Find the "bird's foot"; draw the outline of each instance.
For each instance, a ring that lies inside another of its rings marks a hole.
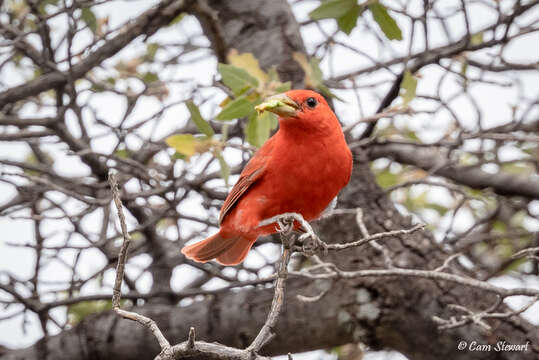
[[[299,236],[298,241],[301,245],[302,252],[309,256],[315,255],[316,253],[321,251],[326,256],[328,252],[327,244],[323,241],[311,230]]]
[[[277,223],[276,231],[280,234],[284,246],[288,248],[293,248],[296,242],[300,244],[298,247],[301,251],[310,256],[320,251],[322,251],[324,255],[327,255],[328,249],[327,244],[318,237],[308,222],[304,219],[302,215],[298,213],[284,213],[261,221],[258,226],[265,226],[273,223]],[[295,222],[300,224],[299,230],[304,233],[297,238],[293,233],[295,226]]]
[[[277,221],[277,225],[276,229],[280,236],[281,241],[286,248],[292,248],[295,241],[295,236],[292,234],[294,229],[294,218],[282,218]]]
[[[288,218],[281,218],[277,220],[277,227],[276,229],[280,234],[287,235],[291,234],[294,229],[294,218],[290,218],[286,217]]]

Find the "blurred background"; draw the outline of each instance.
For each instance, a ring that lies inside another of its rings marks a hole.
[[[320,257],[347,270],[398,268],[433,270],[445,263],[445,270],[505,288],[539,289],[538,273],[539,247],[539,1],[470,0],[454,1],[345,0],[137,1],[0,0],[0,340],[0,360],[21,353],[31,360],[43,344],[50,359],[60,358],[53,346],[60,340],[82,359],[112,357],[119,359],[152,358],[159,351],[150,333],[110,313],[110,299],[121,235],[106,180],[109,170],[117,172],[128,225],[133,238],[124,286],[124,305],[152,314],[172,343],[184,341],[190,326],[196,326],[198,339],[243,348],[258,333],[271,304],[273,269],[281,251],[278,237],[260,239],[243,264],[234,267],[188,262],[179,251],[183,245],[216,233],[219,208],[246,161],[277,128],[277,119],[254,113],[254,106],[267,96],[293,88],[312,88],[329,98],[345,130],[355,158],[353,180],[338,198],[337,209],[363,209],[365,225],[371,234],[426,223],[425,231]],[[292,277],[287,284],[287,303],[267,353],[276,356],[292,353],[295,359],[386,359],[473,358],[457,351],[458,339],[474,339],[482,343],[531,341],[534,349],[518,356],[533,358],[539,351],[536,332],[539,321],[538,296],[504,296],[445,282],[398,277],[319,280]],[[329,243],[345,243],[363,236],[350,212],[337,210],[314,225],[321,238]],[[289,267],[299,273],[313,264],[310,258],[297,253]],[[465,316],[480,313],[486,327]],[[295,295],[318,296],[317,301],[303,301]],[[474,358],[491,358],[489,353],[474,353]]]

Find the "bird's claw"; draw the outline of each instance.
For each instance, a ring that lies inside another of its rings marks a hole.
[[[279,219],[277,222],[277,231],[282,234],[286,235],[290,234],[293,230],[294,226],[294,221],[295,220],[286,218],[284,219]]]
[[[318,237],[308,222],[300,214],[294,213],[285,213],[261,221],[258,226],[265,226],[272,223],[276,223],[275,229],[280,235],[283,245],[287,248],[293,248],[296,243],[300,244],[301,251],[310,256],[314,255],[321,250],[325,256],[328,252],[328,245]],[[294,232],[296,223],[300,225],[299,229],[305,233],[299,236],[292,234]]]
[[[307,255],[311,256],[320,251],[325,255],[329,254],[328,253],[328,249],[327,244],[323,241],[315,234],[311,232],[306,233],[299,236],[298,240],[302,245],[302,251]]]

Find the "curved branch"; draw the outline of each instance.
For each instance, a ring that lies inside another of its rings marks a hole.
[[[74,80],[81,78],[89,71],[117,53],[140,35],[152,36],[158,29],[167,24],[177,16],[188,9],[194,1],[192,0],[182,0],[180,1],[168,0],[161,3],[156,7],[149,10],[137,18],[135,22],[127,25],[119,31],[119,34],[107,41],[98,49],[89,55],[83,60],[72,66],[70,70],[64,72],[56,71],[45,74],[36,79],[6,90],[0,93],[0,110],[8,103],[15,102],[28,97],[37,95],[42,92],[51,89],[59,87],[68,83],[69,79]]]
[[[370,159],[375,159],[383,157],[391,158],[398,162],[418,167],[426,171],[439,167],[433,175],[443,176],[456,182],[477,189],[491,188],[494,192],[500,195],[515,196],[520,196],[533,199],[539,199],[539,182],[527,177],[518,176],[501,173],[493,174],[485,172],[481,168],[457,166],[450,164],[446,164],[448,160],[440,155],[436,155],[436,151],[431,148],[418,147],[413,145],[401,144],[383,144],[379,145],[370,145],[368,150]]]

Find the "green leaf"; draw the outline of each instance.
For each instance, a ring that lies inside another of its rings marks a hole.
[[[155,57],[156,53],[159,48],[159,44],[155,43],[148,43],[146,47],[146,58],[151,61],[153,61]]]
[[[228,123],[224,123],[221,130],[221,140],[223,143],[227,141],[228,137],[229,124]]]
[[[379,186],[385,189],[391,187],[395,185],[399,182],[400,177],[399,174],[392,173],[392,172],[386,169],[375,175],[376,176],[376,180]]]
[[[416,132],[407,128],[406,129],[402,131],[402,136],[403,134],[406,138],[415,142],[420,142],[420,138],[417,136]]]
[[[320,61],[317,57],[312,57],[309,61],[310,66],[312,70],[312,74],[313,78],[316,83],[316,88],[324,95],[328,97],[336,97],[329,89],[324,83],[323,76],[323,74],[320,68]]]
[[[228,103],[216,117],[216,119],[222,121],[227,120],[231,120],[247,116],[254,111],[253,104],[244,96],[242,96]]]
[[[42,75],[42,72],[40,68],[35,68],[33,72],[33,76],[32,79],[35,79]]]
[[[402,33],[395,20],[391,16],[383,5],[378,2],[375,2],[368,5],[369,9],[372,14],[374,19],[388,39],[393,40],[402,40]]]
[[[483,32],[479,32],[471,36],[470,40],[470,44],[476,46],[474,45],[479,45],[483,43]]]
[[[182,12],[171,21],[169,25],[174,25],[179,23],[186,15],[186,13],[184,12]]]
[[[348,35],[352,32],[353,28],[356,26],[358,18],[362,11],[362,6],[356,5],[351,8],[346,14],[338,18],[337,22],[339,29]]]
[[[426,205],[426,208],[428,208],[436,211],[440,216],[444,216],[449,210],[448,208],[442,205],[434,203],[430,203]]]
[[[408,190],[408,195],[403,205],[409,209],[411,211],[418,211],[424,209],[428,203],[427,199],[428,197],[428,191],[424,191],[422,192],[418,195],[414,197],[411,194],[411,192],[409,188]]]
[[[113,86],[116,84],[116,78],[114,77],[107,77],[105,80],[107,83]]]
[[[114,154],[115,156],[120,158],[125,159],[129,157],[129,151],[127,149],[123,148],[124,149],[118,149]]]
[[[278,93],[282,93],[290,90],[291,88],[291,82],[289,81],[286,82],[281,84],[275,88],[275,92]]]
[[[227,56],[227,60],[231,65],[244,70],[250,75],[255,78],[258,82],[264,84],[269,81],[269,76],[261,69],[258,61],[252,53],[245,53],[239,54],[236,49],[232,49]]]
[[[218,70],[222,78],[222,82],[228,87],[232,90],[235,95],[239,95],[249,88],[254,88],[258,87],[258,80],[252,76],[246,71],[233,65],[223,64],[219,63],[218,66]]]
[[[191,119],[202,133],[211,138],[214,134],[214,130],[210,125],[201,115],[199,109],[192,101],[187,101],[186,105],[191,115]]]
[[[29,152],[27,156],[25,157],[24,162],[25,164],[34,165],[40,165],[41,163],[33,152]],[[48,166],[52,166],[54,162],[54,158],[51,157],[49,153],[45,152],[42,153],[45,157],[45,162]],[[35,176],[39,176],[41,172],[28,169],[24,169],[24,173],[28,175]]]
[[[38,4],[38,12],[42,15],[46,15],[48,14],[46,10],[47,5],[55,5],[55,7],[58,3],[58,0],[41,0]]]
[[[275,130],[278,126],[279,122],[278,121],[278,116],[275,114],[269,113],[267,114],[271,117],[270,120],[270,130]]]
[[[466,77],[468,66],[468,61],[465,57],[461,62],[461,69],[460,73],[465,79]]]
[[[505,222],[498,220],[496,220],[492,222],[492,230],[498,233],[503,234],[507,232],[507,225]]]
[[[408,105],[410,101],[414,99],[416,95],[417,79],[407,70],[404,74],[403,79],[401,83],[401,96],[403,100],[404,105]]]
[[[159,81],[159,78],[157,74],[152,72],[146,72],[141,76],[141,80],[146,84],[150,84],[154,82]]]
[[[178,134],[169,137],[165,140],[168,145],[173,148],[179,153],[187,157],[188,158],[195,154],[196,152],[195,137],[191,134]]]
[[[212,148],[215,144],[215,141],[213,139],[203,138],[196,137],[191,134],[177,134],[169,137],[165,140],[168,145],[173,148],[179,153],[183,155],[188,159],[195,154],[205,152]]]
[[[252,145],[256,147],[257,147],[261,146],[257,137],[258,136],[257,131],[257,115],[255,114],[251,114],[248,119],[248,123],[246,128],[245,129],[245,136],[247,141]]]
[[[92,10],[88,7],[83,7],[82,9],[81,18],[87,25],[91,30],[94,34],[96,32],[97,28],[97,19],[95,15]]]
[[[99,300],[97,301],[83,301],[69,306],[67,311],[68,315],[68,321],[72,326],[77,324],[90,314],[97,313],[112,309],[112,304],[111,300]]]
[[[318,89],[324,96],[335,98],[341,101],[342,100],[331,92],[328,87],[324,85],[323,78],[323,74],[320,68],[320,61],[318,58],[314,57],[308,60],[305,54],[298,52],[294,52],[293,55],[294,60],[300,65],[303,70],[305,74],[304,82],[306,86],[311,88]]]
[[[356,0],[331,0],[327,1],[324,1],[320,6],[309,13],[310,18],[314,20],[329,18],[339,18],[345,15],[356,5],[357,5]]]
[[[280,79],[277,71],[276,66],[271,66],[267,73],[270,81],[273,81],[280,82]]]
[[[22,60],[24,56],[19,52],[15,52],[13,56],[12,55],[12,60],[15,65],[19,66],[21,61]]]
[[[531,164],[527,162],[521,162],[515,161],[517,162],[504,163],[501,168],[503,171],[512,174],[517,175],[528,176],[534,173],[535,171],[534,165]]]
[[[523,228],[523,224],[527,217],[527,214],[525,210],[520,210],[513,215],[510,220],[510,225],[513,227]]]
[[[99,83],[92,84],[90,91],[97,93],[104,92],[106,90],[104,86],[103,85]]]
[[[472,154],[468,153],[461,153],[459,159],[459,165],[468,166],[475,165],[479,163],[479,161],[478,157]],[[482,193],[480,192],[476,195],[480,195]]]
[[[312,57],[309,61],[310,67],[311,65],[312,73],[313,77],[316,82],[319,83],[323,82],[323,73],[320,68],[320,61],[317,57]]]
[[[248,142],[252,145],[256,147],[262,146],[265,141],[270,137],[271,130],[275,128],[277,124],[277,117],[273,114],[269,112],[264,112],[259,115],[253,114],[250,116],[246,130],[246,137]]]
[[[316,87],[321,93],[327,97],[334,98],[340,101],[344,101],[336,95],[324,84],[323,73],[320,67],[320,61],[317,57],[312,57],[309,62],[310,66],[312,70],[312,75],[316,82]]]
[[[224,180],[227,187],[230,173],[230,167],[229,167],[221,153],[222,152],[216,151],[214,156],[218,159],[220,166],[220,170],[221,176]]]
[[[172,160],[188,160],[188,158],[183,154],[176,151],[171,157]]]
[[[504,273],[508,274],[518,270],[523,265],[529,261],[526,257],[519,259],[513,261],[508,265],[504,268],[503,273]],[[514,254],[513,253],[509,253],[507,257],[508,257]]]

